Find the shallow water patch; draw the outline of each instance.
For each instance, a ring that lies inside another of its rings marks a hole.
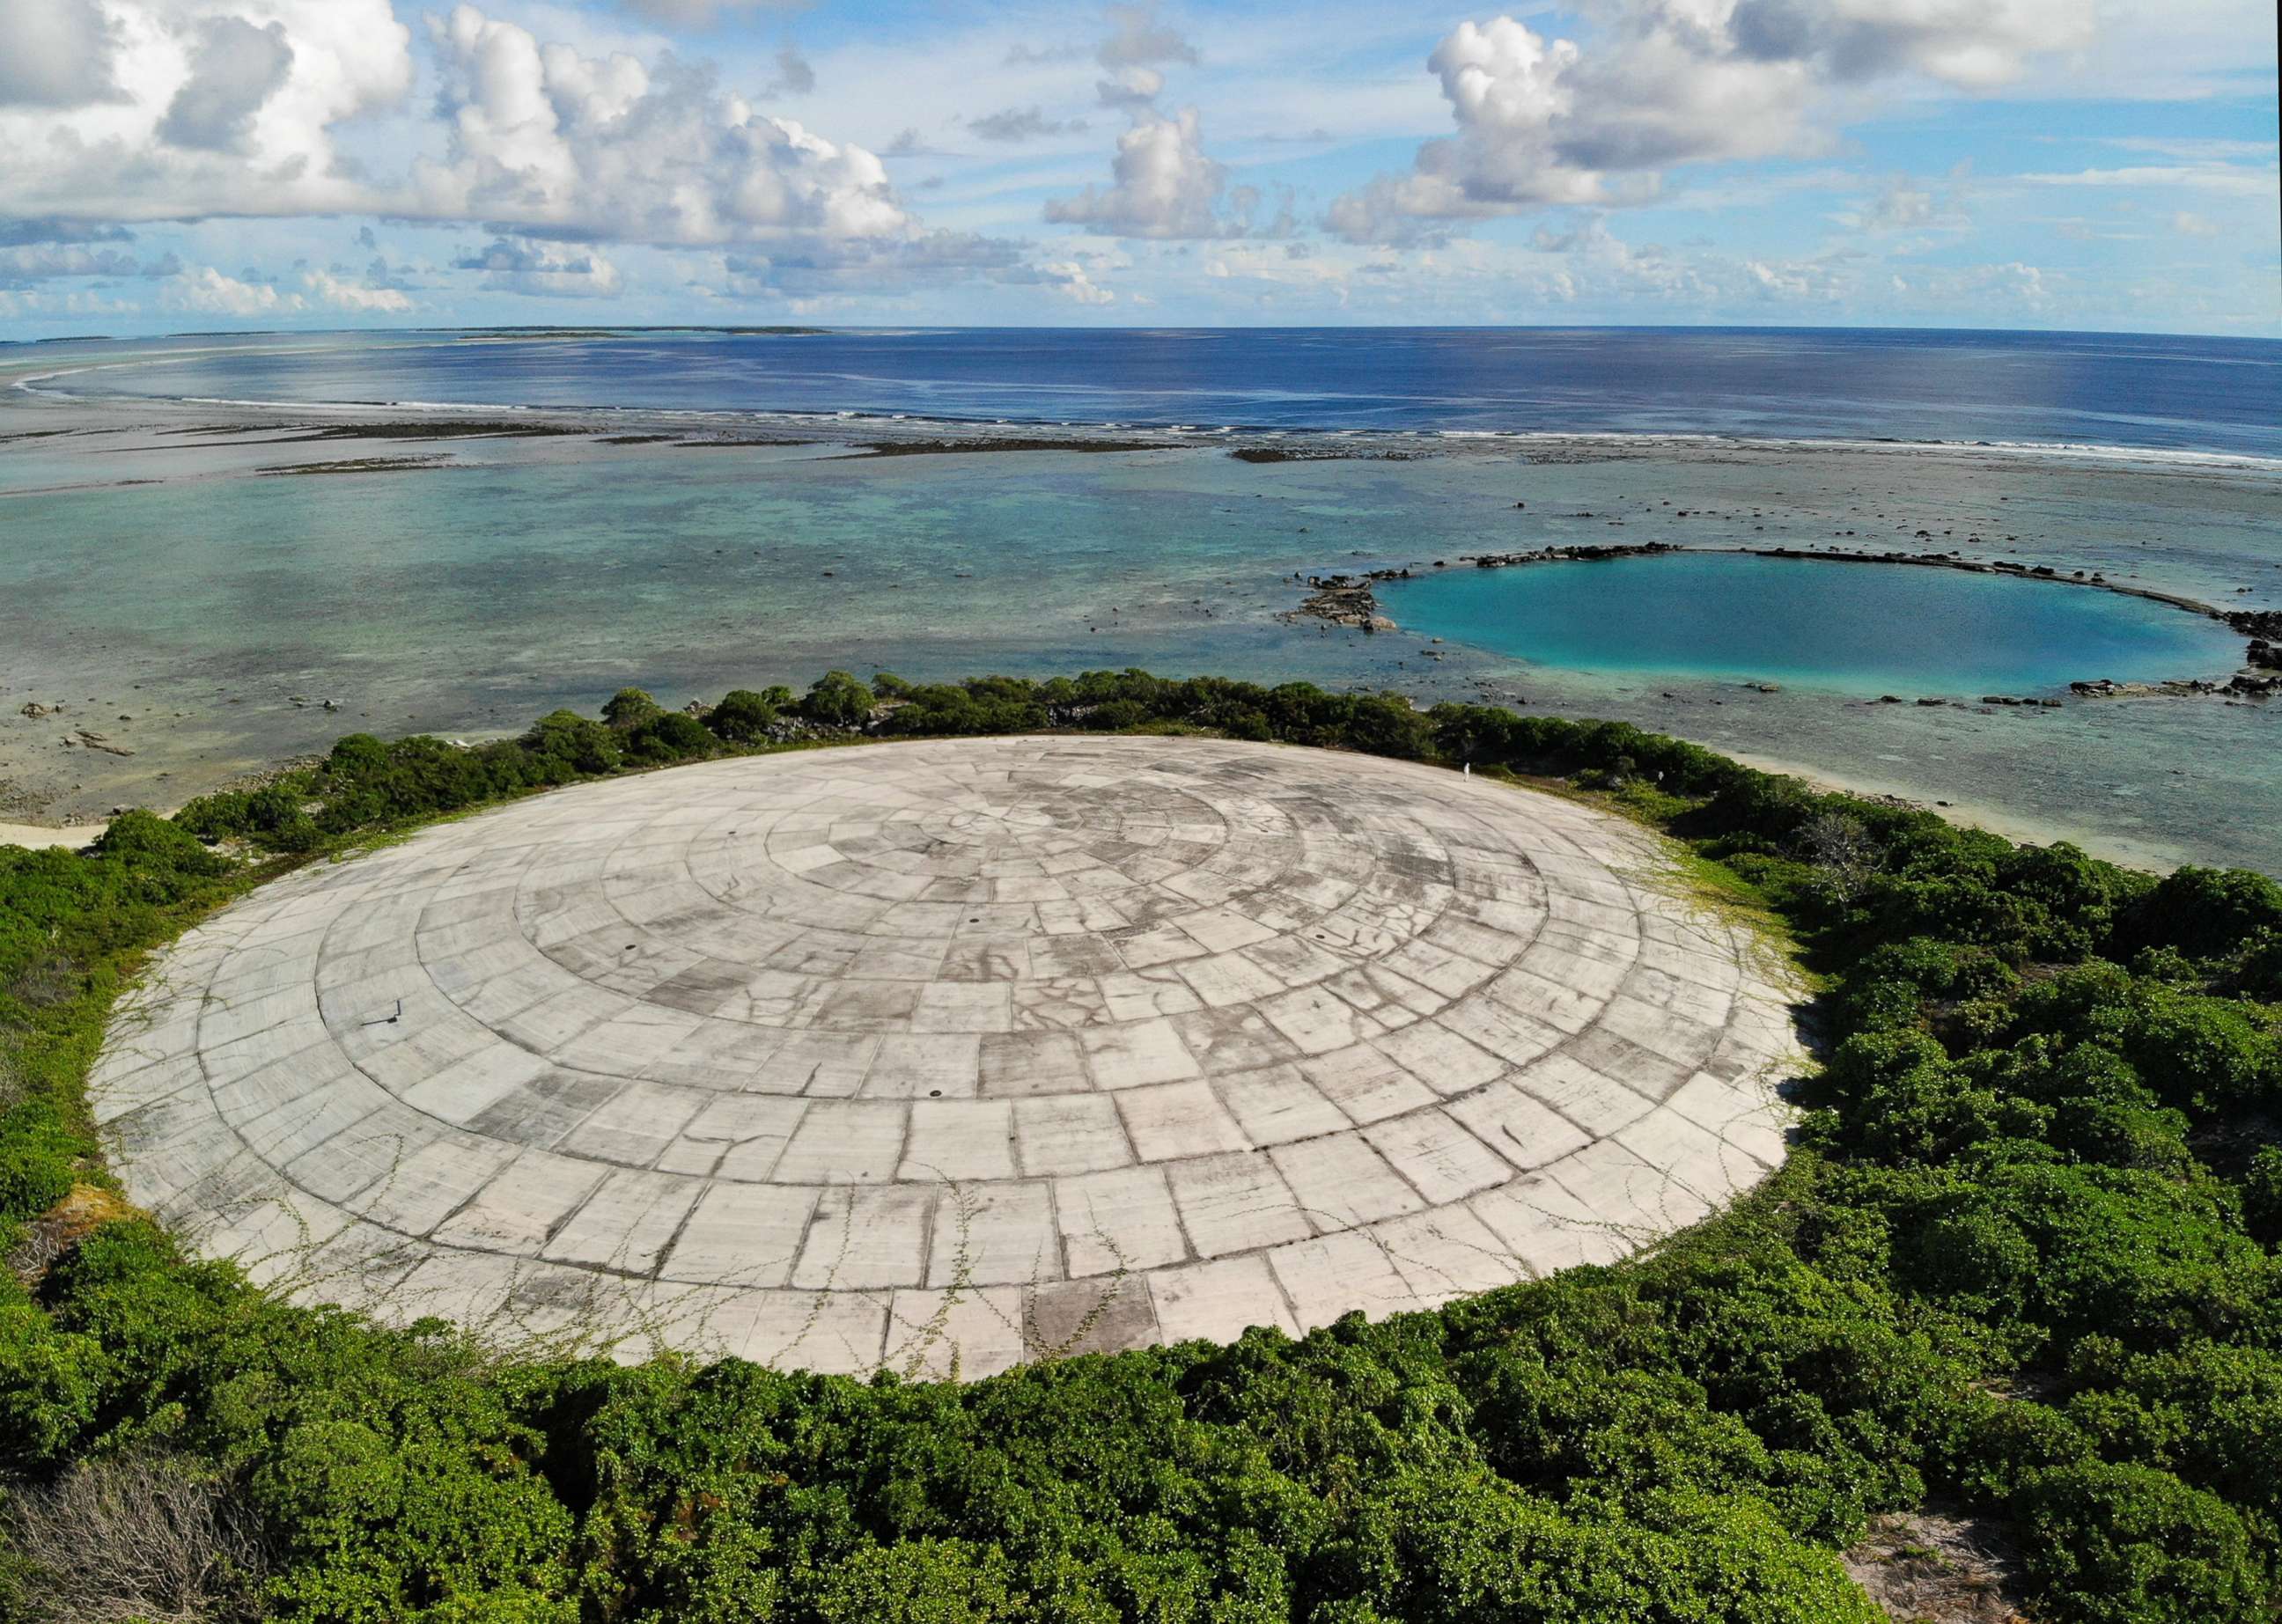
[[[1916,567],[1852,564],[1706,553],[1593,562],[1556,562],[1493,570],[1461,568],[1380,588],[1386,610],[1408,632],[1442,638],[1532,663],[1582,671],[1781,682],[1843,692],[2047,692],[2086,678],[2139,681],[2222,675],[2240,664],[2242,640],[2220,624],[2173,606],[2075,584]]]

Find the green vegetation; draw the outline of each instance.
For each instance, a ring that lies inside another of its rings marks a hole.
[[[0,1465],[8,1475],[7,1619],[273,1619],[381,1624],[1140,1620],[1327,1624],[1871,1620],[1834,1557],[1874,1514],[1939,1503],[2011,1533],[2039,1616],[2103,1624],[2230,1623],[2276,1616],[2282,1515],[2282,889],[2258,875],[2186,870],[2157,882],[2061,847],[2019,847],[1916,812],[1810,791],[1634,727],[1141,673],[874,689],[835,672],[806,695],[741,693],[702,721],[621,693],[601,723],[558,711],[518,739],[471,747],[358,736],[264,790],[204,798],[171,822],[130,814],[87,855],[0,849],[0,1220],[15,1267],[0,1285]],[[1202,729],[1569,782],[1663,824],[1712,873],[1787,920],[1826,988],[1817,1018],[1830,1048],[1789,1162],[1758,1195],[1647,1255],[1378,1324],[1045,1363],[966,1387],[784,1374],[741,1363],[505,1359],[439,1321],[398,1330],[267,1295],[129,1215],[107,1221],[80,1088],[112,999],[144,951],[276,868],[506,796],[705,753],[825,740],[858,724],[888,737],[1042,729]]]

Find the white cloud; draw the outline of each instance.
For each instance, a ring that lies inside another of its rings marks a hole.
[[[1989,89],[2022,72],[2031,57],[2083,39],[2088,23],[2076,0],[1615,0],[1603,30],[1587,43],[1545,38],[1508,15],[1460,25],[1430,56],[1457,133],[1423,144],[1408,174],[1384,176],[1334,201],[1326,223],[1354,241],[1403,238],[1445,222],[1550,205],[1639,201],[1654,195],[1663,169],[1690,163],[1812,152],[1828,144],[1825,105],[1837,89],[1874,79],[1915,75],[1971,89]]]
[[[1195,65],[1202,58],[1192,43],[1159,18],[1154,4],[1121,4],[1109,7],[1106,13],[1114,29],[1097,51],[1097,60],[1106,68],[1170,62]]]
[[[0,213],[119,220],[179,220],[222,215],[373,212],[386,201],[342,159],[332,130],[344,120],[400,104],[414,81],[408,35],[385,0],[105,0],[110,26],[109,94],[81,104],[41,110],[0,104]],[[50,14],[58,0],[0,0],[0,61],[23,17]]]
[[[333,307],[361,313],[408,313],[413,307],[413,303],[405,292],[392,288],[366,286],[350,282],[319,269],[305,273],[304,284],[316,299]]]
[[[160,298],[161,307],[173,311],[244,317],[291,313],[303,309],[304,302],[299,295],[282,292],[273,286],[235,279],[209,266],[184,271],[170,279]]]
[[[703,290],[723,297],[811,299],[831,297],[888,295],[905,291],[920,284],[969,278],[1004,282],[1035,282],[1043,279],[1035,269],[1022,263],[1021,245],[1007,240],[963,233],[936,231],[904,239],[857,239],[834,243],[792,243],[723,257],[721,282]]]
[[[411,111],[408,169],[376,177],[341,156],[334,128],[350,118],[402,106],[414,79],[409,35],[385,0],[105,0],[115,24],[117,99],[59,112],[0,107],[0,214],[151,221],[220,216],[361,213],[484,225],[495,237],[767,249],[766,259],[819,270],[829,263],[927,265],[950,277],[979,255],[963,235],[936,243],[896,197],[878,156],[763,111],[719,82],[712,67],[661,53],[647,59],[628,50],[581,51],[465,4],[426,20],[440,81],[433,102]],[[549,266],[506,270],[541,290],[605,291],[607,279]],[[788,43],[776,54],[773,89],[796,93],[816,83],[809,62]],[[7,27],[23,33],[22,16],[49,17],[58,0],[0,0]],[[995,246],[978,258],[990,264],[1006,257]]]
[[[595,59],[563,46],[544,45],[527,30],[462,5],[431,27],[447,75],[441,104],[450,123],[446,161],[420,165],[415,174],[415,212],[440,219],[477,219],[526,234],[703,246],[798,238],[815,244],[914,237],[920,228],[895,197],[880,159],[859,145],[834,143],[788,119],[768,116],[717,84],[710,72],[666,57],[652,66],[626,53]]]
[[[1166,82],[1158,66],[1168,63],[1197,64],[1200,55],[1187,39],[1159,19],[1153,4],[1112,5],[1106,12],[1114,29],[1096,51],[1096,60],[1109,76],[1097,82],[1097,97],[1102,104],[1134,112],[1154,101]]]
[[[96,0],[9,0],[0,7],[0,108],[12,104],[57,107],[79,106],[113,95],[113,31]]]
[[[1965,204],[1970,178],[1970,165],[1961,164],[1940,179],[1898,174],[1886,177],[1876,192],[1858,207],[1836,214],[1837,223],[1861,232],[1878,234],[1954,232],[1968,229],[1972,222]]]
[[[572,251],[558,244],[501,238],[454,261],[454,268],[485,272],[482,286],[487,290],[543,297],[582,298],[612,296],[623,290],[623,281],[615,265],[592,250]]]
[[[1116,294],[1113,290],[1095,284],[1084,266],[1074,260],[1044,262],[1037,268],[1049,283],[1066,297],[1081,305],[1094,306],[1106,305],[1115,301]]]
[[[25,291],[12,292],[0,288],[0,318],[75,321],[101,321],[137,313],[137,306],[125,300],[111,299],[80,289],[61,292]]]
[[[35,282],[74,278],[157,278],[175,275],[182,267],[171,253],[149,261],[139,260],[133,253],[106,244],[79,242],[32,241],[0,246],[0,287],[22,287]]]
[[[1016,143],[1040,137],[1084,132],[1087,127],[1083,120],[1055,120],[1047,119],[1040,107],[1034,105],[1025,108],[1010,108],[968,120],[968,128],[979,138],[996,142]]]
[[[1116,70],[1112,77],[1097,81],[1097,99],[1104,105],[1132,112],[1151,106],[1165,87],[1164,74],[1153,68],[1138,66],[1126,66]]]
[[[776,53],[776,74],[762,90],[764,96],[786,95],[806,95],[817,88],[817,77],[812,66],[792,43],[787,43]]]
[[[622,0],[629,9],[674,27],[706,27],[715,22],[722,12],[743,10],[796,9],[803,0]]]
[[[1214,237],[1230,234],[1218,209],[1227,182],[1222,166],[1204,153],[1197,109],[1185,108],[1173,117],[1145,112],[1120,136],[1109,188],[1090,185],[1075,197],[1049,200],[1044,214],[1049,222],[1085,224],[1115,235],[1153,238]]]
[[[2204,137],[2105,137],[2101,144],[2129,151],[2149,152],[2194,162],[2224,162],[2263,159],[2271,165],[2278,153],[2277,142]]]
[[[2262,170],[2242,166],[2214,164],[2196,166],[2141,166],[2061,173],[2030,173],[2013,177],[2022,182],[2046,186],[2187,189],[2248,197],[2271,197],[2282,186],[2275,169]]]
[[[1108,187],[1091,183],[1076,195],[1048,200],[1043,216],[1050,222],[1088,226],[1114,236],[1156,239],[1215,238],[1246,235],[1261,200],[1257,190],[1244,187],[1230,193],[1224,167],[1203,151],[1199,112],[1192,105],[1168,115],[1154,105],[1165,82],[1153,63],[1198,63],[1200,55],[1184,37],[1159,19],[1153,4],[1109,7],[1113,30],[1096,52],[1096,60],[1113,75],[1096,86],[1099,100],[1127,112],[1131,123],[1119,138]],[[1289,230],[1288,205],[1274,229]],[[1232,208],[1222,209],[1225,193]]]
[[[2171,225],[2174,232],[2182,236],[2195,237],[2213,237],[2221,235],[2222,228],[2205,216],[2190,211],[2179,211],[2171,215]]]
[[[244,150],[260,106],[283,84],[294,58],[283,25],[275,21],[259,27],[239,17],[215,17],[201,23],[190,58],[190,73],[171,100],[157,131],[160,139],[175,145],[218,151]]]

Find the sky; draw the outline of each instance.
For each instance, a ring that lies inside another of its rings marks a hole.
[[[2278,180],[2276,16],[2270,0],[1597,0],[1510,11],[1384,0],[1117,5],[752,0],[504,0],[439,7],[384,0],[0,0],[0,339],[245,329],[780,323],[896,325],[1752,324],[2120,329],[2282,337],[2282,181]]]

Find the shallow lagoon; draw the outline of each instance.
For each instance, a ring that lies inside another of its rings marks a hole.
[[[2282,601],[2282,475],[2270,468],[2133,465],[1973,449],[1594,440],[1471,449],[1409,460],[1345,460],[1249,465],[1207,447],[1094,455],[1039,452],[849,459],[842,447],[612,445],[590,437],[307,444],[210,408],[59,404],[0,391],[0,428],[72,432],[0,442],[0,816],[99,816],[120,802],[167,805],[356,729],[482,733],[638,682],[674,703],[742,684],[807,681],[830,665],[928,680],[990,670],[1038,676],[1122,666],[1376,688],[1622,719],[1837,781],[1936,800],[2015,834],[2073,838],[2130,861],[2247,862],[2282,873],[2282,708],[2200,700],[2073,702],[2060,709],[1890,706],[1757,668],[1744,677],[1535,664],[1417,629],[1377,637],[1286,619],[1310,575],[1580,542],[1957,547],[1966,557],[2101,570],[2112,580],[2247,607]],[[418,470],[268,477],[264,467],[380,455],[437,459]],[[1923,579],[1921,571],[1815,565],[1869,591]],[[135,754],[114,758],[66,742],[84,725]],[[1936,688],[1959,700],[2025,684],[1950,681]],[[2224,656],[2154,675],[2223,676]],[[2055,600],[2097,599],[2081,588],[2024,585]],[[23,704],[62,700],[62,715],[26,718]]]
[[[2214,621],[2168,604],[2069,584],[1912,567],[1838,563],[1710,553],[1447,570],[1381,588],[1382,603],[1407,630],[1462,642],[1503,657],[1582,672],[1781,682],[1846,694],[2053,694],[2077,679],[2154,680],[2225,674],[2240,663],[2241,639]]]

